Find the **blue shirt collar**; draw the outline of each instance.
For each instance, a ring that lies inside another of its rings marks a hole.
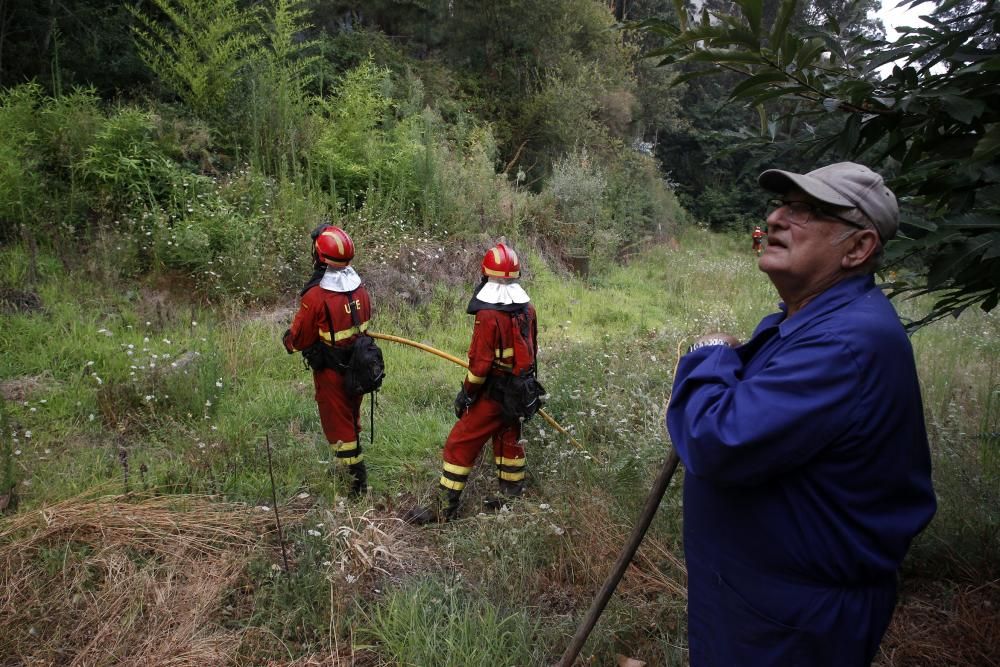
[[[869,275],[854,276],[841,280],[817,296],[798,312],[794,318],[787,318],[787,306],[783,303],[779,304],[780,312],[774,313],[765,317],[757,328],[754,337],[765,330],[777,326],[782,337],[789,336],[810,322],[842,307],[874,288],[874,276]]]

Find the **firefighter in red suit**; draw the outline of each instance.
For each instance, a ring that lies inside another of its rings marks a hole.
[[[290,329],[283,335],[283,343],[289,354],[300,350],[313,368],[315,395],[322,427],[337,462],[346,467],[352,477],[351,494],[357,495],[367,490],[367,474],[360,443],[360,408],[362,397],[349,394],[343,387],[341,372],[332,366],[318,369],[313,359],[331,359],[344,358],[355,338],[367,329],[371,314],[371,304],[369,295],[356,271],[349,265],[355,254],[354,242],[342,229],[331,225],[322,225],[313,232],[314,242],[313,255],[316,272],[301,294],[301,302]],[[355,326],[351,311],[352,300],[359,324]]]
[[[759,225],[755,225],[752,234],[752,250],[758,255],[760,255],[762,248],[762,241],[765,236],[766,238],[766,233],[762,231]]]
[[[527,344],[520,342],[519,349],[528,348],[528,358],[517,360],[518,366],[533,367],[537,349],[537,319],[528,296],[518,283],[520,265],[516,252],[501,242],[485,254],[482,264],[482,278],[466,311],[476,317],[468,355],[469,369],[455,401],[455,413],[458,420],[450,432],[443,449],[443,471],[440,479],[441,501],[438,509],[416,508],[407,515],[406,520],[417,524],[454,518],[458,510],[460,497],[483,445],[491,439],[501,497],[520,497],[524,485],[526,461],[519,420],[505,418],[498,390],[504,378],[515,372],[513,321],[520,320],[528,331]],[[503,501],[492,501],[498,506]]]

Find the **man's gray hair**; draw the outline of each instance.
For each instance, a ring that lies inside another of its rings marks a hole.
[[[862,211],[857,208],[852,208],[837,212],[838,216],[862,226],[866,229],[870,229],[876,232],[878,237],[876,251],[868,261],[863,268],[868,273],[874,273],[880,269],[884,258],[884,247],[878,229],[871,219]],[[847,239],[853,231],[844,233],[838,241],[839,242]]]

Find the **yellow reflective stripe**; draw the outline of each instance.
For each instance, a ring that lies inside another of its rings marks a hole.
[[[515,354],[513,348],[506,348],[502,350],[498,349],[495,349],[495,357],[499,359],[511,357]]]
[[[482,377],[475,375],[470,371],[467,374],[467,381],[473,384],[484,384],[486,380],[486,377]]]
[[[334,336],[334,341],[340,341],[365,331],[368,329],[368,322],[364,322],[357,327],[351,327],[345,330],[336,332]]]
[[[513,369],[513,363],[509,364],[497,361],[493,361],[493,365],[495,368],[507,370]]]
[[[337,461],[342,465],[351,465],[359,463],[363,460],[364,457],[363,454],[355,457],[343,458],[338,458]]]
[[[357,441],[350,441],[337,444],[331,442],[331,447],[333,447],[335,452],[340,452],[349,451],[357,449]]]
[[[515,278],[519,277],[519,271],[506,272],[500,271],[495,270],[483,267],[483,271],[485,275],[497,277]]]
[[[335,333],[332,340],[335,342],[340,341],[367,330],[368,328],[369,322],[364,322],[358,327],[352,327]],[[319,330],[319,337],[328,342],[331,342],[331,338],[330,333]]]
[[[495,457],[495,461],[496,465],[506,465],[514,467],[521,467],[525,466],[526,462],[526,457],[516,458],[506,458],[498,456],[499,457]]]
[[[463,490],[465,486],[465,482],[460,482],[452,480],[442,476],[440,479],[440,485],[446,488],[454,490],[459,491]]]
[[[523,471],[514,473],[501,471],[499,473],[499,478],[503,480],[510,481],[520,481],[524,479],[527,474]]]
[[[467,476],[471,473],[472,469],[471,467],[466,467],[460,466],[446,462],[443,462],[442,467],[444,471],[450,472],[454,474]]]

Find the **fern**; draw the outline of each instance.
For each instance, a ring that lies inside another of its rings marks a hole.
[[[225,118],[231,94],[240,79],[239,74],[259,56],[262,36],[255,30],[257,10],[243,10],[237,7],[236,0],[152,0],[154,4],[170,22],[166,26],[137,7],[130,8],[138,23],[134,32],[137,49],[141,58],[169,89],[176,94],[198,115],[207,119]]]
[[[268,22],[261,27],[267,38],[268,47],[257,66],[250,102],[251,125],[250,130],[257,160],[265,171],[274,173],[284,165],[297,166],[306,138],[307,118],[310,107],[307,90],[315,78],[314,71],[319,60],[315,52],[316,42],[301,39],[301,34],[311,27],[306,21],[307,11],[302,8],[303,0],[275,0]]]

